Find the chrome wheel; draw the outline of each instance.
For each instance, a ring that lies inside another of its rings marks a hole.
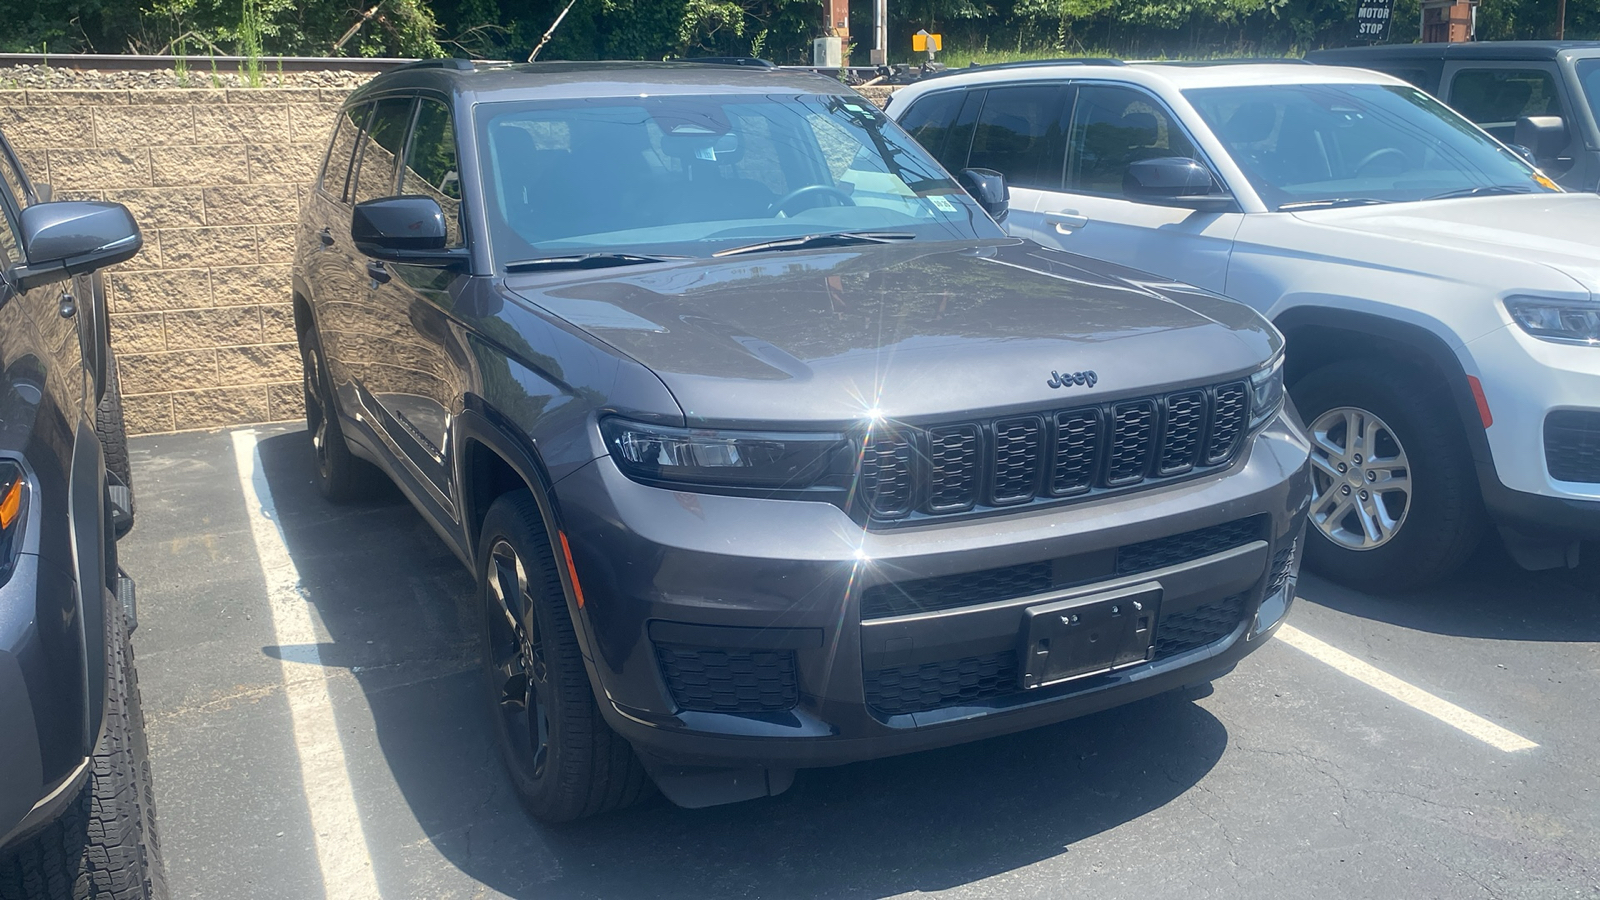
[[[1372,550],[1389,542],[1403,525],[1411,505],[1412,482],[1407,454],[1391,428],[1379,417],[1363,409],[1340,406],[1322,414],[1310,425],[1313,492],[1309,518],[1322,534],[1341,547],[1354,550]]]
[[[488,635],[487,657],[491,687],[495,690],[499,711],[518,764],[529,777],[536,779],[543,774],[549,754],[549,724],[550,678],[533,599],[529,592],[527,570],[514,547],[502,538],[492,546],[485,575]]]

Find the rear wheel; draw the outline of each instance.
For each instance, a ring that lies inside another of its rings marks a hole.
[[[1449,575],[1471,554],[1481,538],[1484,516],[1471,458],[1447,388],[1426,373],[1389,359],[1364,358],[1340,361],[1308,374],[1291,391],[1311,434],[1313,495],[1305,563],[1324,577],[1366,589],[1386,591],[1412,589]]]
[[[92,759],[87,783],[61,816],[38,831],[0,862],[0,900],[158,900],[167,896],[154,819],[153,793],[138,685],[124,617],[115,613],[107,616],[107,647],[111,671],[103,734]]]
[[[106,391],[96,411],[95,428],[102,446],[107,471],[114,475],[128,490],[126,501],[129,515],[118,524],[118,538],[127,533],[133,525],[134,504],[131,475],[131,467],[121,394],[115,358],[108,359]]]
[[[364,497],[372,492],[378,473],[371,465],[353,455],[342,432],[325,360],[314,332],[308,330],[300,335],[303,369],[303,388],[308,433],[316,462],[314,480],[323,496],[333,502],[346,502]]]
[[[533,496],[523,489],[501,497],[492,504],[485,518],[477,567],[479,596],[483,614],[482,640],[485,680],[497,742],[525,808],[538,819],[553,822],[568,821],[631,805],[648,794],[651,784],[630,745],[604,723],[591,688],[567,609],[553,551]]]

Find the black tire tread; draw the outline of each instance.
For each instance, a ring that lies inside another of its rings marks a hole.
[[[537,505],[531,494],[521,489],[502,496],[492,504],[485,518],[478,572],[482,578],[493,535],[504,535],[517,545],[531,582],[538,581],[541,629],[546,631],[545,644],[555,650],[554,659],[547,653],[558,697],[560,721],[551,734],[559,734],[561,747],[551,746],[551,758],[559,767],[556,787],[531,795],[519,786],[524,804],[535,817],[548,822],[571,821],[630,806],[651,795],[654,787],[630,744],[605,724],[590,684],[566,603],[554,552]]]
[[[161,900],[168,897],[156,829],[148,750],[136,671],[123,615],[107,615],[107,646],[111,651],[111,682],[105,710],[106,724],[93,758],[88,782],[62,815],[33,834],[0,863],[0,900]]]
[[[1320,575],[1354,587],[1390,591],[1411,590],[1447,577],[1465,563],[1481,542],[1486,518],[1472,460],[1449,388],[1429,372],[1399,360],[1366,358],[1341,360],[1307,374],[1291,389],[1296,403],[1308,424],[1327,409],[1346,404],[1372,410],[1398,431],[1412,461],[1413,505],[1400,532],[1385,546],[1367,551],[1352,551],[1334,545],[1314,527],[1308,529],[1305,563]]]

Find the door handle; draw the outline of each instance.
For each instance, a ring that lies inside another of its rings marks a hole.
[[[331,247],[334,243],[334,239],[330,228],[324,227],[318,234],[318,239],[322,248],[326,248]]]
[[[1084,227],[1089,223],[1088,217],[1081,215],[1072,210],[1057,212],[1046,212],[1043,217],[1046,223],[1052,225],[1058,233],[1067,234],[1076,229]]]
[[[381,261],[369,260],[365,268],[371,282],[370,287],[374,289],[389,282],[392,276]]]

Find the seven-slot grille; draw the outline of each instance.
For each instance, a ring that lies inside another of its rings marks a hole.
[[[1243,381],[1056,412],[925,428],[900,427],[876,432],[866,440],[859,483],[874,518],[895,519],[916,512],[946,514],[1087,494],[1097,490],[1125,488],[1227,464],[1237,452],[1248,423],[1248,389]]]

